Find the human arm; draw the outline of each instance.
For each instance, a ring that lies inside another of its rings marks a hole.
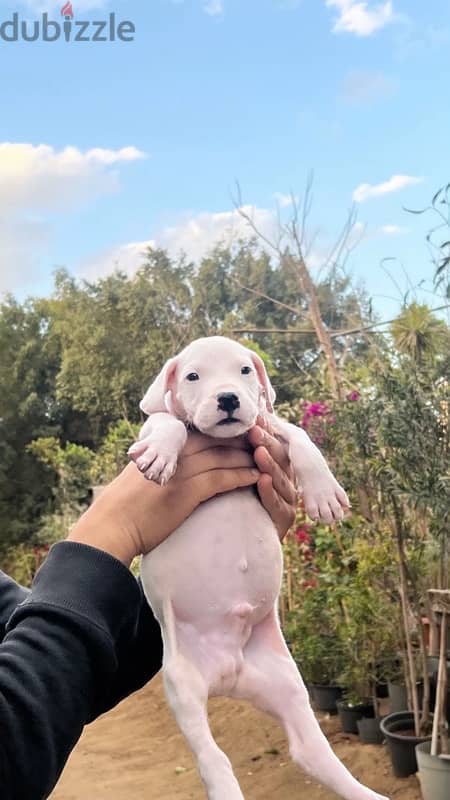
[[[11,615],[17,606],[27,598],[28,590],[16,583],[15,581],[0,570],[0,643],[3,641],[6,625]]]
[[[259,473],[240,464],[248,463],[248,454],[238,452],[235,460],[229,455],[226,470],[220,468],[218,454],[210,463],[216,473],[202,479],[204,465],[194,458],[190,462],[190,477],[186,478],[185,495],[179,502],[175,513],[149,490],[149,485],[132,465],[125,470],[127,476],[112,491],[105,489],[105,500],[96,502],[78,522],[67,541],[54,546],[33,583],[32,592],[17,605],[6,625],[6,635],[0,647],[0,783],[4,800],[39,800],[48,796],[84,726],[123,696],[144,683],[161,667],[161,635],[143,603],[142,589],[126,567],[134,554],[142,545],[134,537],[139,525],[144,523],[147,549],[157,544],[199,503],[220,491],[256,483]],[[145,629],[153,631],[154,650],[147,645],[146,663],[137,668],[132,659],[145,639]]]
[[[126,568],[133,555],[156,546],[201,502],[215,494],[245,485],[281,480],[276,462],[264,464],[266,449],[262,447],[259,456],[265,476],[253,471],[253,457],[242,443],[237,448],[212,448],[193,436],[174,479],[178,480],[177,503],[167,487],[153,487],[131,464],[78,522],[67,541],[55,546],[35,579],[32,592],[14,612],[8,624],[8,633],[0,649],[0,782],[4,800],[38,800],[48,796],[85,724],[114,705],[123,697],[146,683],[161,667],[162,649],[159,627],[145,601],[140,586]],[[288,522],[284,500],[280,500],[272,518]],[[264,487],[262,500],[270,514],[274,493]]]

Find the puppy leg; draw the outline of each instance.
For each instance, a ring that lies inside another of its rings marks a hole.
[[[163,485],[172,477],[176,470],[178,458],[186,443],[187,433],[184,423],[167,413],[162,412],[151,415],[146,421],[140,433],[139,440],[129,448],[128,454],[138,467],[145,477]]]
[[[274,427],[288,444],[291,463],[301,489],[307,514],[312,520],[319,519],[328,524],[336,520],[341,520],[349,506],[349,500],[344,490],[333,476],[321,452],[311,440],[305,430],[275,417],[273,423]]]
[[[240,787],[233,773],[229,759],[220,749],[214,740],[210,730],[207,713],[207,705],[210,682],[206,667],[196,663],[195,654],[200,651],[197,638],[192,628],[179,623],[170,597],[166,597],[156,604],[155,613],[161,626],[164,648],[163,678],[167,699],[180,729],[184,735],[197,761],[200,774],[206,789],[208,800],[244,800]],[[187,642],[183,640],[183,632]]]
[[[178,651],[178,654],[170,658],[164,668],[163,675],[167,698],[178,724],[197,760],[199,771],[206,789],[208,800],[244,800],[240,787],[233,773],[229,759],[220,749],[212,737],[207,716],[207,708],[208,688],[205,680],[196,666]]]
[[[350,773],[333,752],[316,719],[310,705],[307,690],[284,642],[274,610],[268,617],[255,627],[244,651],[244,666],[233,693],[234,697],[250,700],[257,707],[275,717],[285,728],[289,742],[291,757],[304,770],[321,783],[327,786],[346,800],[388,800],[380,795],[359,783]]]

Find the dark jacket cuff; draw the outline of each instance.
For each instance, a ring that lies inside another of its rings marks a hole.
[[[98,626],[114,640],[118,639],[123,628],[137,616],[141,602],[141,592],[136,580],[125,566],[111,555],[99,549],[75,542],[64,541],[56,544],[52,547],[46,560],[35,576],[30,593],[17,607],[7,624],[6,631],[16,626],[23,616],[43,605],[56,607],[85,618],[89,623]]]

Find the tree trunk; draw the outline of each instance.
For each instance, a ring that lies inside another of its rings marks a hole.
[[[440,643],[440,653],[438,677],[436,696],[435,715],[434,714],[431,748],[431,754],[437,757],[440,741],[440,749],[442,754],[448,755],[449,749],[449,744],[446,717],[447,677],[446,652],[447,648],[447,616],[445,610],[441,616]]]
[[[396,500],[392,495],[391,499],[394,512],[397,546],[399,561],[400,593],[405,642],[406,644],[409,676],[415,732],[416,736],[419,736],[420,724],[418,695],[417,682],[417,677],[412,646],[410,627],[410,607],[408,598],[407,583],[407,571],[403,532],[402,524],[399,510]]]
[[[316,289],[302,254],[296,257],[289,255],[288,258],[292,267],[296,272],[298,276],[301,289],[306,298],[312,323],[320,345],[323,351],[326,361],[330,384],[330,387],[333,398],[337,400],[342,399],[342,391],[341,382],[330,335],[323,321],[317,296]]]

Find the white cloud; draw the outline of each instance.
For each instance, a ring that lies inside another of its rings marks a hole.
[[[109,274],[116,266],[131,274],[142,264],[143,254],[149,246],[160,247],[168,250],[172,256],[178,256],[182,251],[192,260],[197,261],[207,254],[214,246],[221,243],[230,246],[238,240],[250,238],[253,234],[250,226],[236,209],[219,213],[203,212],[183,217],[174,225],[163,227],[152,239],[120,245],[100,254],[81,266],[80,274],[94,278]],[[250,216],[263,235],[275,239],[278,225],[276,214],[273,210],[243,206],[242,210]]]
[[[396,83],[389,77],[382,72],[378,71],[355,70],[347,74],[343,82],[342,89],[342,97],[345,102],[352,104],[359,105],[367,103],[371,103],[389,96],[393,94],[396,88]]]
[[[388,224],[380,227],[379,231],[383,234],[388,236],[403,235],[409,233],[410,229],[406,227],[400,226],[393,224]]]
[[[404,175],[394,175],[387,181],[383,183],[375,185],[365,183],[358,186],[353,193],[353,198],[354,202],[359,203],[364,202],[369,199],[398,191],[408,186],[415,185],[422,182],[424,178]]]
[[[119,186],[117,166],[145,157],[136,147],[127,147],[117,150],[94,148],[83,152],[74,147],[67,147],[58,151],[47,145],[4,142],[0,144],[0,237],[2,244],[0,255],[0,291],[10,290],[14,286],[31,282],[39,270],[39,261],[52,237],[53,230],[46,215],[70,210],[100,194],[117,190]]]
[[[110,248],[98,254],[94,257],[84,262],[78,270],[78,274],[82,277],[89,279],[95,279],[103,277],[109,274],[115,269],[119,269],[125,272],[129,275],[133,274],[143,262],[146,250],[156,245],[155,241],[150,239],[124,244]]]
[[[213,16],[219,16],[223,14],[224,10],[223,0],[209,0],[203,7],[203,9],[208,15]]]
[[[248,238],[253,235],[250,226],[237,210],[214,213],[205,212],[183,219],[176,225],[164,228],[155,238],[156,245],[165,248],[174,253],[184,251],[191,258],[196,260],[203,256],[219,242],[229,245],[241,238]],[[247,206],[243,206],[242,210],[252,218],[255,224],[262,233],[270,238],[275,236],[277,224],[276,215],[272,210]]]
[[[107,168],[120,164],[144,158],[144,154],[134,147],[126,147],[119,150],[96,148],[83,152],[74,147],[67,147],[59,151],[47,145],[37,145],[5,142],[0,144],[0,211],[4,209],[9,215],[12,209],[55,210],[71,207],[82,199],[106,191],[112,191],[117,188],[118,182],[117,173]]]
[[[327,7],[335,8],[338,12],[338,16],[335,22],[333,30],[337,33],[344,32],[352,33],[358,36],[365,37],[370,36],[387,25],[395,20],[396,16],[394,10],[393,3],[389,0],[376,4],[354,0],[326,0]]]
[[[290,194],[286,194],[279,192],[275,192],[274,197],[278,205],[281,209],[290,207],[291,206],[298,202],[298,197],[294,195]]]

